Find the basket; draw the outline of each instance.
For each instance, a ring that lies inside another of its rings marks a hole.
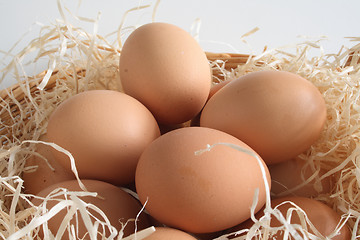
[[[27,97],[25,91],[33,97],[41,91],[37,87],[47,72],[43,72],[25,82],[28,84],[24,90],[25,84],[18,83],[0,91],[0,97],[6,105],[9,105],[9,110],[1,109],[0,112],[0,118],[4,127],[0,128],[1,142],[1,146],[6,146],[6,143],[15,139],[21,139],[21,133],[15,134],[15,137],[11,129],[5,126],[12,126],[16,123],[16,119],[22,117],[26,126],[30,119],[26,118],[27,114],[25,113],[20,113],[19,105],[27,104]],[[246,63],[250,55],[245,54],[223,53],[216,53],[206,52],[206,55],[209,61],[225,63],[223,70],[230,71],[240,65]],[[51,75],[44,89],[47,92],[56,87],[56,81],[60,79],[64,80],[69,76],[64,76],[67,74],[71,77],[76,75],[79,79],[84,77],[86,74],[86,69],[77,69],[72,73],[66,73],[66,74],[55,71]],[[224,74],[219,67],[213,70],[213,78],[215,83],[224,80]],[[28,131],[32,131],[32,127],[25,127]]]
[[[6,106],[8,104],[9,109],[2,108],[0,111],[0,118],[3,126],[0,129],[1,142],[1,146],[6,146],[7,143],[13,141],[13,138],[21,139],[21,133],[15,134],[10,130],[13,128],[5,127],[15,125],[17,117],[22,117],[26,126],[29,120],[26,116],[28,114],[24,113],[20,114],[20,110],[19,105],[23,105],[27,103],[25,91],[32,96],[33,96],[41,91],[37,87],[47,72],[43,72],[38,75],[26,81],[27,83],[27,89],[24,89],[25,84],[18,83],[0,91],[0,97]],[[214,65],[218,63],[224,65],[221,67],[212,67],[213,83],[217,83],[224,80],[226,76],[225,75],[224,70],[230,72],[237,67],[246,63],[252,56],[248,54],[228,53],[221,53],[205,52],[208,60],[214,63]],[[83,78],[86,74],[86,69],[77,69],[73,71],[75,72],[61,73],[57,71],[53,71],[46,85],[44,90],[49,91],[55,87],[56,87],[56,81],[60,79],[65,80],[68,76],[72,77],[76,75],[79,78]],[[353,52],[347,57],[344,67],[349,66],[352,60]],[[31,127],[26,130],[31,131]]]
[[[48,72],[43,72],[36,76],[28,78],[23,82],[14,85],[6,89],[1,90],[0,97],[2,103],[0,113],[1,124],[0,128],[1,142],[0,140],[2,158],[8,161],[3,166],[3,173],[8,175],[3,177],[8,179],[3,181],[3,185],[4,192],[2,196],[4,200],[2,204],[2,212],[1,217],[3,222],[7,221],[15,225],[10,230],[3,226],[0,231],[13,233],[19,230],[26,225],[26,218],[31,214],[31,210],[27,211],[26,201],[19,201],[19,195],[22,185],[18,183],[20,182],[21,170],[16,172],[16,168],[22,169],[25,163],[25,160],[31,151],[31,142],[26,142],[29,140],[29,133],[33,133],[34,129],[40,130],[32,135],[32,139],[37,140],[41,133],[45,132],[47,119],[51,112],[60,102],[53,93],[56,88],[61,87],[61,83],[66,82],[70,79],[73,81],[67,85],[72,90],[64,93],[64,99],[78,92],[80,85],[87,81],[88,72],[85,68],[73,66],[75,67],[65,70],[53,70],[42,91],[38,87]],[[213,83],[215,84],[224,80],[236,78],[240,72],[235,70],[250,63],[260,69],[269,65],[269,54],[264,58],[258,58],[254,56],[246,54],[220,53],[214,53],[206,52],[206,55],[212,67],[213,75]],[[345,61],[342,65],[338,64],[338,71],[345,71],[345,74],[358,68],[359,59],[358,52],[350,52],[344,57]],[[346,209],[341,209],[342,206],[336,208],[351,220],[351,225],[353,228],[353,239],[359,238],[360,230],[356,225],[359,224],[360,214],[358,211],[360,206],[349,206],[353,215],[345,215]],[[37,104],[44,101],[49,101],[49,108],[45,111],[38,112]],[[19,156],[12,155],[6,153],[19,150],[23,145],[30,148]],[[91,88],[116,88],[116,86],[109,86],[104,83],[98,85],[87,82]],[[283,66],[276,61],[271,62],[271,69],[283,69]],[[337,200],[323,198],[322,200],[331,204],[335,204]],[[24,215],[16,224],[14,218],[15,214]],[[344,158],[349,158],[352,152],[344,152]],[[327,84],[323,83],[318,85],[319,88],[325,88]],[[354,202],[357,201],[358,196],[347,196],[351,198],[355,198]],[[358,67],[351,69],[346,68],[353,65]],[[240,71],[244,73],[251,70],[245,69]],[[112,69],[108,74],[116,74]],[[111,69],[115,67],[110,65],[106,69]],[[17,197],[16,201],[11,197],[9,195]],[[4,171],[4,166],[9,168]],[[342,194],[339,198],[345,197]],[[349,191],[344,191],[346,195]],[[8,235],[1,233],[6,237]],[[356,56],[355,60],[352,56]],[[339,170],[337,174],[341,174]]]

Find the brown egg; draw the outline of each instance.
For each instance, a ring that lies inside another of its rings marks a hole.
[[[301,197],[286,197],[282,198],[272,200],[272,205],[275,206],[286,201],[290,201],[294,203],[302,209],[307,215],[309,219],[314,225],[317,230],[324,236],[329,236],[336,228],[341,218],[339,214],[325,204],[319,201],[313,199]],[[346,226],[341,229],[340,235],[331,239],[335,240],[346,240],[350,239],[350,233],[349,228]],[[287,203],[279,207],[279,210],[285,215],[285,214],[292,205]],[[294,214],[291,219],[291,223],[295,223],[300,224],[300,219],[298,214]],[[274,219],[270,225],[276,226],[280,226],[282,224],[275,219]],[[278,239],[277,237],[273,239]]]
[[[299,196],[306,197],[315,197],[322,193],[329,193],[331,189],[331,185],[330,176],[320,181],[315,179],[306,184],[303,184],[315,173],[308,167],[304,168],[306,161],[297,157],[293,159],[276,164],[270,165],[268,166],[270,173],[272,181],[272,187],[271,191],[273,195],[279,197],[289,195]],[[326,171],[319,169],[319,176],[323,175]]]
[[[50,146],[40,143],[39,142],[36,146],[35,152],[42,156],[33,155],[26,160],[26,167],[36,167],[35,171],[24,171],[22,177],[24,181],[24,192],[31,194],[36,194],[47,187],[59,182],[75,179],[73,172],[65,168],[56,161],[55,160]],[[46,135],[42,135],[38,140],[47,142],[47,138]],[[48,162],[47,164],[46,159]]]
[[[214,129],[198,127],[186,127],[168,132],[152,142],[145,150],[141,156],[138,163],[135,180],[137,192],[141,201],[151,216],[168,226],[178,228],[188,232],[197,233],[206,233],[219,231],[238,224],[250,217],[250,207],[252,206],[255,190],[259,189],[258,203],[256,209],[259,210],[265,202],[265,184],[261,170],[261,165],[255,157],[256,153],[248,146],[233,136]],[[248,151],[253,155],[237,150],[228,146],[220,145],[215,146],[209,151],[198,154],[194,152],[207,148],[207,144],[213,145],[218,143],[230,143]],[[263,167],[266,180],[270,185],[270,176],[267,168],[259,156],[258,158]]]
[[[195,239],[202,240],[212,240],[217,238],[221,236],[223,232],[224,231],[217,231],[219,232],[203,233],[192,233],[193,236],[197,238]]]
[[[219,232],[199,233],[188,233],[190,234],[196,238],[196,239],[201,240],[212,240],[222,235],[223,231],[219,231]],[[154,218],[150,215],[148,215],[148,217],[150,221],[151,225],[157,228],[161,227],[159,228],[167,227],[166,225],[160,222]]]
[[[200,123],[201,126],[213,128],[226,132],[233,135],[243,141],[255,150],[264,160],[268,164],[272,164],[288,160],[295,157],[309,148],[318,138],[322,130],[326,117],[326,107],[324,99],[318,89],[309,81],[293,73],[282,71],[261,71],[250,73],[230,82],[214,95],[207,103],[202,112]]]
[[[212,86],[209,93],[208,99],[209,99],[218,91],[223,87],[229,83],[231,81],[229,80],[224,80]],[[200,112],[191,120],[190,125],[191,126],[200,126],[200,122],[201,112]]]
[[[216,93],[225,86],[232,81],[230,80],[224,80],[222,81],[218,83],[217,83],[211,87],[208,98],[209,99]]]
[[[155,231],[150,235],[147,237],[143,238],[143,240],[196,240],[196,238],[187,233],[177,229],[164,227],[157,227]]]
[[[98,192],[98,197],[85,196],[79,198],[86,203],[92,204],[99,208],[105,213],[111,224],[113,226],[119,231],[122,229],[122,224],[124,224],[129,220],[130,220],[124,229],[124,236],[132,235],[135,231],[135,221],[131,221],[136,218],[141,209],[141,205],[137,200],[120,188],[108,183],[96,180],[82,180],[82,181],[89,192]],[[60,187],[68,189],[70,191],[82,191],[76,180],[71,180],[55,184],[41,191],[37,196],[45,197],[52,191]],[[55,236],[61,223],[66,215],[67,211],[64,209],[61,211],[48,221],[48,227]],[[143,212],[136,223],[137,225],[137,231],[151,226],[150,225],[146,215]],[[78,221],[79,227],[78,234],[81,239],[87,231],[80,214],[79,210],[77,210],[78,214]],[[59,202],[57,199],[64,199],[64,195],[52,200],[48,200],[47,205],[46,204],[48,211]],[[88,208],[89,212],[101,221],[105,220],[95,211]],[[37,198],[32,201],[36,205],[40,205],[41,201]],[[70,224],[76,224],[75,215],[71,219]],[[68,239],[68,232],[66,231],[61,239]],[[100,226],[99,233],[103,230]],[[109,230],[107,230],[107,235],[109,235]],[[94,223],[94,218],[92,218],[92,222]]]
[[[203,107],[207,99],[211,84],[211,73],[210,66],[204,52],[194,38],[186,31],[174,25],[165,23],[150,23],[137,28],[128,38],[125,42],[120,55],[120,77],[124,92],[134,97],[144,104],[154,115],[158,122],[164,124],[176,124],[185,122],[193,118]]]
[[[294,205],[284,202],[289,201],[295,204],[299,207],[306,213],[308,218],[315,227],[320,234],[324,237],[330,236],[335,230],[339,222],[340,222],[341,216],[331,208],[325,204],[319,201],[310,198],[289,196],[272,200],[271,204],[273,208],[277,206],[280,211],[285,218],[289,210],[294,208]],[[349,240],[351,236],[350,229],[346,225],[340,229],[340,234],[330,239],[337,240]],[[226,232],[230,233],[246,228],[250,228],[253,222],[250,219],[242,224],[231,229]],[[292,224],[301,224],[300,217],[302,213],[299,213],[295,211],[292,211],[292,216],[290,222]],[[270,227],[278,227],[282,226],[281,222],[274,216],[273,216],[270,223]],[[283,239],[283,231],[279,229],[269,240]],[[256,219],[258,219],[264,215],[262,210],[255,215]],[[307,227],[310,233],[314,234],[309,225],[307,223]],[[304,237],[299,231],[300,237]],[[290,239],[294,239],[292,236]],[[278,204],[285,203],[282,205]]]
[[[135,99],[123,93],[109,90],[94,90],[81,93],[74,96],[61,103],[52,114],[49,120],[47,130],[47,134],[49,141],[53,142],[67,150],[74,156],[77,169],[81,178],[97,179],[119,185],[124,185],[134,181],[135,171],[137,162],[140,155],[147,145],[160,135],[159,128],[155,119],[149,110]],[[70,161],[68,156],[58,151],[54,151],[54,155],[59,162],[68,169],[70,169]]]
[[[181,123],[183,124],[173,124],[171,125],[159,124],[159,126],[161,134],[164,134],[173,130],[185,127],[186,126],[185,123]]]

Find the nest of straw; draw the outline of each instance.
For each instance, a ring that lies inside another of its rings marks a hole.
[[[118,62],[121,51],[121,44],[112,44],[105,38],[95,33],[91,34],[65,21],[58,21],[55,25],[44,27],[40,37],[30,42],[28,47],[16,54],[10,64],[2,70],[2,79],[11,74],[18,83],[0,92],[0,174],[0,239],[35,239],[40,229],[51,215],[43,212],[30,202],[34,195],[24,194],[22,174],[26,169],[26,160],[35,154],[34,149],[41,135],[45,133],[48,119],[52,111],[64,100],[77,93],[93,89],[108,89],[121,91],[119,80]],[[360,93],[360,67],[359,60],[360,49],[359,38],[353,38],[354,48],[339,47],[339,52],[332,54],[322,54],[320,41],[299,43],[291,49],[265,49],[261,54],[254,56],[243,54],[215,53],[206,53],[213,72],[213,83],[236,78],[250,72],[267,69],[277,69],[296,73],[312,82],[321,92],[327,104],[327,120],[321,137],[308,151],[298,156],[306,161],[304,168],[311,169],[313,179],[320,180],[331,176],[333,185],[331,192],[319,194],[316,198],[330,206],[342,216],[342,221],[350,227],[352,232],[352,240],[360,237]],[[49,69],[35,76],[30,77],[23,71],[19,60],[33,51],[37,51],[33,63],[42,58],[47,58],[49,62]],[[253,231],[249,231],[247,237],[267,238],[263,234],[268,227],[260,222]],[[318,56],[309,57],[308,53],[314,49],[319,51]],[[121,233],[116,238],[121,240]],[[245,239],[246,235],[238,238]]]

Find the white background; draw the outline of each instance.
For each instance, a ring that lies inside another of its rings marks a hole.
[[[172,0],[162,0],[157,8],[155,20],[171,23],[179,26],[190,32],[192,26],[198,19],[201,21],[199,33],[199,42],[205,51],[222,52],[258,53],[262,51],[264,47],[275,48],[302,42],[308,39],[315,40],[326,37],[321,43],[326,53],[337,53],[342,46],[350,47],[358,43],[349,41],[346,37],[359,37],[360,10],[360,0],[303,0],[299,1],[285,0],[212,0],[205,1],[185,0],[178,1]],[[12,53],[15,54],[26,46],[28,42],[38,36],[41,24],[49,25],[55,22],[60,16],[56,0],[0,0],[0,69],[6,66],[12,56],[5,57],[4,52],[8,52],[13,45],[20,39],[22,39]],[[62,0],[62,5],[68,7],[74,15],[95,19],[100,11],[99,29],[98,33],[104,35],[116,31],[125,12],[131,8],[141,5],[152,4],[149,8],[129,14],[125,22],[128,25],[139,25],[144,23],[151,22],[155,1],[121,0],[84,0],[80,1],[72,0]],[[81,22],[69,16],[68,20],[73,24],[81,26],[91,32],[94,24]],[[246,43],[242,40],[242,35],[257,27],[260,29],[245,39]],[[14,80],[8,77],[0,86],[4,87],[13,84]],[[31,70],[40,72],[44,69]]]

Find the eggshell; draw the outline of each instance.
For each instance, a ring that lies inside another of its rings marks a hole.
[[[195,239],[202,240],[213,240],[223,235],[223,231],[217,231],[219,232],[203,233],[193,233],[192,235],[197,238]]]
[[[34,154],[26,160],[25,168],[36,167],[35,170],[31,169],[31,171],[24,171],[22,175],[22,179],[24,180],[24,192],[28,194],[36,194],[47,187],[59,182],[75,179],[73,172],[65,168],[56,161],[52,153],[52,147],[41,143],[37,143],[35,151],[38,155]],[[47,142],[47,138],[46,135],[42,135],[38,140]]]
[[[122,224],[125,224],[129,220],[136,219],[137,214],[141,211],[142,206],[137,200],[120,188],[108,183],[96,180],[86,180],[86,179],[81,181],[83,182],[89,192],[96,192],[99,197],[93,197],[89,196],[79,197],[81,200],[89,204],[92,204],[101,209],[105,213],[111,224],[113,226],[119,231],[122,229]],[[52,191],[58,188],[65,188],[71,191],[82,191],[76,180],[71,180],[55,184],[46,188],[39,193],[38,196],[45,197]],[[48,221],[48,227],[54,235],[56,234],[62,221],[67,212],[64,208]],[[145,228],[150,227],[149,221],[146,214],[140,214],[137,223],[137,230],[145,229]],[[79,226],[78,234],[81,239],[87,231],[78,209],[78,228]],[[124,229],[124,236],[127,236],[135,232],[135,221],[129,221]],[[59,202],[58,199],[64,199],[63,195],[56,198],[57,199],[48,200],[46,207],[49,210]],[[98,213],[88,208],[86,209],[103,222],[105,220]],[[39,205],[42,202],[37,198],[32,201],[35,205]],[[61,239],[68,239],[68,232],[66,231]],[[72,224],[76,224],[75,216],[72,217],[70,223]],[[94,224],[94,220],[92,217],[92,221]],[[99,229],[100,233],[103,229]],[[108,230],[106,235],[109,235]]]
[[[49,120],[47,130],[47,134],[49,141],[53,142],[67,150],[74,156],[78,173],[81,178],[97,179],[112,183],[116,185],[124,185],[134,181],[135,171],[137,162],[140,155],[147,145],[160,135],[160,131],[156,121],[150,111],[137,100],[123,93],[109,90],[94,90],[81,93],[74,96],[61,103],[52,114]],[[61,152],[54,150],[54,155],[58,162],[70,170],[70,161],[68,156]]]
[[[299,196],[306,197],[315,197],[321,194],[325,193],[329,193],[331,189],[331,181],[330,177],[325,178],[320,181],[320,180],[315,179],[306,184],[303,183],[308,180],[315,172],[315,170],[312,170],[308,167],[304,168],[306,161],[297,157],[293,159],[276,164],[270,165],[268,166],[270,173],[272,181],[272,187],[271,191],[274,197],[279,197],[289,195]],[[318,174],[321,176],[325,174],[325,170],[320,169]]]
[[[164,134],[173,130],[181,128],[186,127],[186,124],[184,123],[180,124],[170,124],[172,125],[159,124],[160,132],[162,134]]]
[[[217,92],[230,82],[232,80],[225,80],[218,83],[217,83],[211,87],[208,98],[209,99]],[[190,125],[191,126],[200,126],[200,122],[201,112],[198,114],[191,120]]]
[[[288,210],[294,208],[294,204],[301,208],[306,214],[308,218],[318,231],[323,235],[324,239],[334,232],[337,226],[341,219],[341,216],[331,208],[325,204],[319,201],[309,198],[301,197],[289,196],[272,200],[271,207],[277,207],[285,218],[286,218]],[[337,240],[348,240],[352,237],[349,229],[347,225],[346,225],[340,229],[340,234],[330,239]],[[253,222],[249,220],[243,224],[229,230],[228,231],[229,233],[237,231],[246,228],[250,228]],[[295,224],[301,224],[300,220],[300,216],[298,212],[292,211],[290,223]],[[273,236],[269,238],[270,240],[283,239],[283,231],[279,229]],[[278,227],[283,226],[276,217],[272,217],[270,224],[271,227]],[[258,219],[264,215],[262,210],[256,214],[255,218]],[[309,225],[307,224],[308,231],[314,234]],[[304,237],[299,231],[300,237]],[[293,204],[286,202],[288,201],[292,202]],[[295,239],[292,236],[291,239]]]
[[[260,209],[265,202],[265,184],[255,152],[240,140],[228,134],[214,129],[198,127],[187,127],[168,132],[152,142],[145,150],[139,159],[135,179],[136,187],[139,198],[151,216],[168,226],[181,229],[188,232],[197,233],[206,233],[219,231],[238,224],[250,217],[250,207],[252,206],[255,190],[259,188],[259,195],[256,210]],[[213,145],[217,143],[230,143],[252,152],[253,156],[225,145],[217,145],[210,150],[198,155],[194,152],[207,148],[207,144]],[[261,163],[264,168],[267,181],[270,185],[270,176],[268,170],[263,161],[259,158]]]
[[[171,228],[162,227],[158,227],[152,234],[147,237],[143,238],[143,240],[196,240],[196,238],[187,233],[177,229]]]
[[[125,92],[134,97],[144,104],[154,115],[158,122],[164,124],[176,124],[185,122],[193,118],[203,107],[207,99],[210,89],[212,76],[209,63],[204,52],[194,38],[186,31],[172,24],[156,22],[143,25],[132,32],[125,42],[120,54],[120,75],[121,83]]]
[[[229,80],[224,80],[220,82],[213,85],[210,90],[208,98],[209,99],[216,93],[225,86],[232,81],[228,79]]]
[[[255,150],[264,160],[268,164],[272,164],[291,159],[308,149],[319,137],[324,125],[326,118],[326,107],[324,99],[318,89],[310,82],[296,74],[283,71],[260,71],[247,74],[229,83],[209,99],[201,114],[200,122],[200,126],[214,128],[231,134],[243,141]]]

